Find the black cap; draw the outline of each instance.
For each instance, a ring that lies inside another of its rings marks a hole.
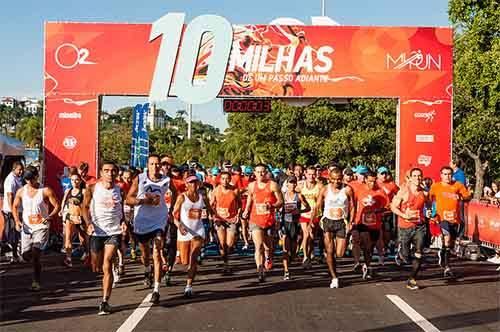
[[[343,174],[345,175],[352,176],[354,174],[351,168],[348,167],[344,169]]]

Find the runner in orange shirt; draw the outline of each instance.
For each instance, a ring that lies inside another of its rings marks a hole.
[[[231,174],[225,171],[221,173],[221,184],[215,188],[211,196],[211,205],[215,213],[214,217],[215,225],[219,242],[219,250],[224,263],[224,274],[230,273],[230,270],[228,262],[228,254],[234,247],[237,237],[237,230],[241,206],[239,191],[235,186],[231,184]]]
[[[441,182],[434,183],[431,187],[429,194],[431,200],[436,203],[436,218],[441,228],[444,238],[444,245],[441,250],[442,266],[444,269],[444,277],[455,278],[449,264],[451,247],[453,248],[460,222],[460,215],[459,211],[460,201],[466,201],[470,200],[471,196],[470,192],[466,189],[464,185],[459,182],[452,180],[453,170],[448,166],[443,166],[440,172]]]
[[[389,203],[389,199],[386,193],[376,185],[376,173],[372,171],[366,172],[365,184],[361,186],[355,191],[356,205],[356,210],[355,225],[352,230],[353,234],[357,232],[361,241],[365,262],[362,267],[363,279],[367,279],[372,278],[370,266],[374,246],[380,235],[382,220],[382,215]]]

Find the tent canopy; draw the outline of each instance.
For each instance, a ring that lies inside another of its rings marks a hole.
[[[25,148],[24,143],[18,140],[11,137],[0,134],[0,154],[5,157],[6,156],[23,156],[24,154]]]

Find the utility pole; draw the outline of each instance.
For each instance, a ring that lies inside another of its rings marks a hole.
[[[325,16],[325,10],[326,12],[325,4],[325,0],[321,0],[321,16]]]
[[[188,120],[187,137],[189,141],[191,138],[192,126],[191,128],[192,122],[192,105],[190,104],[187,105],[188,113]]]

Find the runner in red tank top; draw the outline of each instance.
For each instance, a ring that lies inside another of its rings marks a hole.
[[[246,206],[248,195],[248,185],[254,181],[253,168],[250,166],[246,166],[244,170],[244,176],[242,179],[242,183],[243,187],[240,191],[241,205],[242,211]],[[242,248],[243,251],[247,251],[249,247],[249,242],[250,238],[248,220],[244,218],[240,218],[241,222],[241,232],[244,243],[244,245]]]
[[[215,188],[212,194],[211,206],[215,212],[214,220],[218,238],[219,240],[219,250],[224,262],[224,274],[230,273],[230,270],[228,262],[228,253],[232,251],[237,238],[237,225],[239,221],[240,209],[241,209],[239,193],[238,189],[231,185],[231,174],[225,171],[221,173],[221,184]]]
[[[416,276],[420,269],[423,253],[426,230],[425,223],[424,208],[427,201],[427,197],[422,187],[422,171],[418,168],[413,168],[410,172],[410,178],[408,184],[401,189],[394,198],[391,205],[391,209],[398,217],[398,229],[400,248],[400,252],[395,255],[397,265],[401,265],[401,260],[409,261],[410,249],[412,243],[414,243],[415,251],[415,258],[412,265],[412,271],[407,283],[407,289],[416,290],[419,288],[416,282]]]
[[[272,250],[272,237],[275,224],[275,211],[282,206],[283,202],[282,194],[276,182],[267,179],[267,167],[263,164],[258,164],[255,168],[254,174],[256,178],[255,182],[249,184],[248,191],[249,195],[243,216],[247,219],[250,214],[250,229],[255,246],[255,260],[258,273],[258,279],[260,283],[265,281],[263,262],[263,246],[267,251]]]

